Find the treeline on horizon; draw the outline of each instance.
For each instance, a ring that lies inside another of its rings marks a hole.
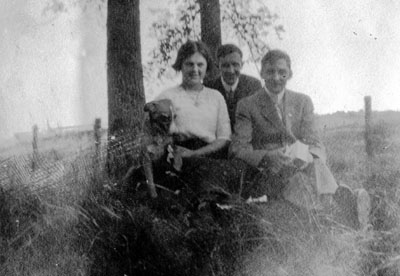
[[[363,109],[359,111],[339,111],[329,114],[316,114],[316,121],[319,128],[332,128],[350,126],[363,126],[365,123],[365,113]],[[383,123],[387,125],[400,125],[400,111],[385,110],[387,111],[372,111],[371,117],[372,119],[372,124]]]

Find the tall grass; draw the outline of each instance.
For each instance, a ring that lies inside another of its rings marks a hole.
[[[380,121],[372,126],[372,141],[374,156],[369,159],[366,155],[363,130],[359,128],[325,133],[325,140],[328,141],[327,146],[331,153],[329,161],[335,175],[338,179],[355,187],[363,187],[367,189],[372,198],[372,211],[370,218],[372,229],[367,239],[366,248],[362,252],[361,275],[380,275],[384,276],[400,274],[400,245],[399,241],[400,203],[399,199],[400,187],[400,159],[397,155],[400,151],[400,128],[396,125],[390,124]]]
[[[362,129],[346,128],[327,130],[323,136],[329,155],[328,162],[338,180],[355,188],[364,186],[373,197],[372,227],[363,231],[355,231],[332,220],[329,215],[321,217],[320,213],[308,213],[286,204],[270,202],[266,205],[249,205],[239,201],[231,202],[232,209],[224,210],[210,203],[198,206],[187,200],[184,190],[179,196],[162,190],[157,200],[149,200],[141,187],[120,185],[117,181],[108,177],[101,162],[93,158],[93,150],[88,142],[80,143],[76,155],[74,143],[71,139],[59,147],[61,140],[44,150],[43,160],[49,160],[53,163],[62,162],[60,177],[52,178],[54,182],[45,182],[45,188],[31,185],[29,177],[10,178],[1,182],[0,197],[0,213],[1,217],[0,234],[0,275],[193,275],[344,275],[366,275],[377,276],[399,275],[400,245],[399,216],[400,212],[399,191],[400,174],[398,170],[400,159],[396,156],[400,149],[399,129],[389,125],[382,124],[374,128],[375,158],[366,163]],[[169,181],[177,181],[173,175]]]
[[[2,174],[0,196],[1,224],[0,275],[88,275],[90,260],[86,250],[77,240],[79,236],[76,226],[80,224],[81,210],[80,203],[87,197],[95,183],[89,172],[87,164],[87,158],[83,158],[84,154],[83,148],[78,148],[79,154],[65,153],[65,143],[59,148],[41,148],[40,169],[32,173],[30,167],[32,160],[30,154],[21,154],[2,163]],[[73,139],[67,139],[66,145],[75,145]],[[76,151],[76,147],[68,147],[68,151]]]

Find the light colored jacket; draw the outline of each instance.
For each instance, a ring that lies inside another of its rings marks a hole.
[[[325,163],[326,157],[324,146],[320,142],[314,121],[313,105],[310,97],[304,94],[286,90],[283,99],[283,116],[282,121],[280,118],[273,102],[264,89],[260,89],[253,95],[243,99],[237,105],[235,129],[230,148],[230,152],[232,156],[243,160],[252,166],[257,167],[267,152],[294,143],[297,139],[308,145],[311,153]]]

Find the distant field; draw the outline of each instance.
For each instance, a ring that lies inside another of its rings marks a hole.
[[[56,151],[64,156],[70,154],[72,154],[88,147],[94,146],[95,139],[94,138],[94,130],[88,130],[84,131],[80,131],[70,132],[66,134],[54,135],[43,135],[39,131],[38,142],[38,148],[39,152]],[[33,134],[30,135],[26,135],[22,138],[12,138],[2,141],[0,145],[0,158],[8,157],[14,155],[32,154],[32,146]],[[103,129],[101,138],[102,142],[106,142],[106,131]]]
[[[43,133],[39,131],[39,149],[46,150],[59,148],[59,152],[66,152],[75,150],[86,147],[94,141],[93,132],[89,127],[85,126],[85,131],[70,131],[58,132],[51,135],[47,133]],[[328,129],[356,127],[361,129],[364,125],[364,114],[363,110],[358,112],[337,112],[332,114],[320,115],[316,115],[316,123],[318,127],[322,132]],[[27,132],[23,135],[5,140],[0,140],[0,158],[6,156],[24,154],[30,153],[32,148],[32,133]],[[383,112],[373,112],[372,117],[373,123],[384,122],[391,125],[400,125],[400,112],[392,111],[385,111]],[[102,138],[105,142],[106,136],[106,129],[103,129],[102,134]]]
[[[351,126],[363,126],[365,122],[365,114],[362,110],[358,112],[337,112],[332,114],[320,115],[316,115],[317,126],[321,129],[342,127]],[[377,123],[381,121],[385,122],[392,125],[400,125],[400,112],[394,111],[383,111],[381,112],[372,112],[372,119],[373,123]]]

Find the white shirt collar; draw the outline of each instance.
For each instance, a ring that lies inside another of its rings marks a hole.
[[[266,92],[275,104],[281,104],[284,96],[285,90],[284,88],[279,94],[275,94],[270,92],[264,84],[264,88]]]
[[[227,91],[235,91],[238,85],[239,79],[238,77],[236,81],[233,85],[231,85],[227,84],[224,80],[222,76],[221,75],[221,79],[224,89]]]

